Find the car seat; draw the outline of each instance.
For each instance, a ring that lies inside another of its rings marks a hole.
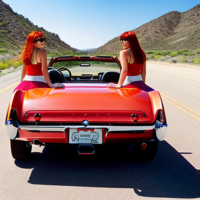
[[[106,82],[118,82],[120,74],[118,72],[112,71],[107,71],[109,72],[105,72],[102,77],[101,81]]]

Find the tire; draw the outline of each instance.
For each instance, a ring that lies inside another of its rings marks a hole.
[[[141,147],[141,143],[139,144],[135,144],[134,147],[134,155],[137,160],[149,161],[153,159],[155,156],[157,152],[158,145],[158,141],[154,141],[152,142],[147,142],[146,145],[147,143],[147,147],[144,151]]]
[[[11,153],[12,153],[13,158],[17,160],[20,159],[18,160],[23,159],[28,159],[26,158],[30,157],[32,148],[32,146],[28,147],[26,147],[26,143],[28,142],[16,140],[10,140]]]

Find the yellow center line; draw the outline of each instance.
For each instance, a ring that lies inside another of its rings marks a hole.
[[[14,86],[19,84],[19,82],[15,83],[1,90],[0,89],[0,93],[1,93],[6,90]]]
[[[160,92],[161,95],[174,102],[180,106],[191,112],[200,117],[200,114],[194,111],[180,103],[173,99],[169,97],[168,96],[161,93]]]
[[[164,99],[163,100],[171,105],[184,113],[191,117],[199,122],[200,122],[200,118],[199,117],[195,115],[190,112],[189,112],[185,109],[180,106],[177,105],[177,104],[170,100],[166,98]]]

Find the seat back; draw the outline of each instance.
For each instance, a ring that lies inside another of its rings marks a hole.
[[[101,81],[106,82],[118,82],[120,74],[118,72],[112,71],[107,71],[109,72],[105,72],[102,77]]]
[[[59,71],[55,69],[52,69],[47,72],[49,72],[49,76],[52,83],[52,84],[56,83],[60,83],[64,82],[63,79],[62,75]]]

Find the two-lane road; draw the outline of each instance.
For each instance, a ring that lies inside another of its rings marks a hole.
[[[31,159],[23,161],[15,161],[12,157],[10,153],[9,139],[7,137],[4,123],[8,102],[11,97],[14,86],[7,88],[12,84],[20,81],[20,71],[0,77],[0,139],[0,199],[22,199],[26,200],[33,199],[70,199],[74,200],[85,199],[114,199],[161,199],[165,198],[188,199],[200,198],[200,193],[200,123],[198,115],[200,112],[200,70],[147,63],[147,84],[153,88],[161,92],[163,99],[169,127],[165,141],[160,142],[157,155],[153,161],[149,162],[140,162],[133,160],[133,151],[130,145],[129,147],[98,148],[95,156],[78,156],[75,149],[60,147],[42,147],[34,146]]]

